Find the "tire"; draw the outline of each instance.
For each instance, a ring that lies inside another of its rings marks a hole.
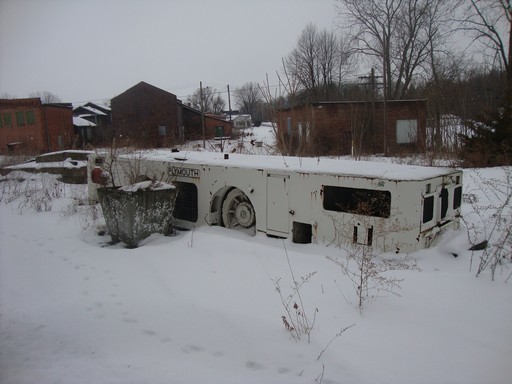
[[[234,188],[227,194],[222,206],[222,215],[223,223],[226,228],[243,230],[254,229],[256,220],[254,208],[246,195],[238,188]]]

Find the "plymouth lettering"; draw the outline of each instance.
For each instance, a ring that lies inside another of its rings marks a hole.
[[[171,166],[168,171],[170,176],[178,177],[199,178],[199,171],[198,169],[188,168],[177,167]]]

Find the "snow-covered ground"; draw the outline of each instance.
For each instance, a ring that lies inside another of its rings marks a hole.
[[[445,233],[432,248],[412,254],[421,270],[389,271],[390,276],[402,278],[400,296],[384,295],[368,303],[359,311],[355,292],[348,277],[327,257],[344,259],[347,253],[335,247],[296,244],[258,234],[254,237],[219,227],[202,227],[169,237],[154,234],[134,250],[108,244],[108,236],[99,236],[91,216],[92,208],[77,204],[86,194],[86,186],[61,184],[53,175],[14,172],[0,182],[0,384],[42,383],[410,383],[510,383],[512,378],[512,283],[510,263],[499,266],[494,283],[486,271],[476,279],[476,268],[481,251],[470,253],[466,231]],[[468,226],[490,230],[501,193],[512,167],[464,171],[465,193],[463,212]],[[285,297],[293,292],[290,265],[296,278],[310,276],[300,289],[305,313],[314,325],[309,339],[294,340],[280,318],[287,314],[275,287],[277,280]],[[336,338],[341,328],[353,326]]]

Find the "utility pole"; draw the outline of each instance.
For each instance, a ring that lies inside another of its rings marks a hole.
[[[386,157],[388,156],[387,139],[387,80],[388,82],[387,73],[388,69],[386,63],[386,58],[389,53],[387,49],[386,35],[384,30],[383,37],[383,67],[383,93],[384,97],[383,112],[384,136],[383,140],[384,148],[384,156]]]
[[[230,91],[230,87],[228,83],[227,87],[228,97],[229,119],[229,122],[232,123],[232,111],[231,106]],[[241,145],[239,147],[241,153],[243,146],[243,131],[241,135],[242,137]],[[231,128],[233,128],[232,126]]]
[[[229,116],[229,120],[231,123],[232,119],[232,112],[231,107],[230,92],[230,88],[229,84],[227,85],[228,99]]]
[[[204,100],[203,95],[202,80],[200,83],[200,88],[201,108],[201,118],[202,130],[203,142],[203,146],[204,150],[206,148],[205,139],[205,125],[204,106]]]
[[[376,85],[381,84],[376,82],[376,79],[381,78],[383,77],[381,76],[377,76],[376,77],[374,68],[372,68],[369,76],[359,76],[359,79],[368,81],[364,83],[366,91],[366,100],[370,99],[371,101],[375,101],[376,97]],[[368,93],[368,85],[370,89]]]

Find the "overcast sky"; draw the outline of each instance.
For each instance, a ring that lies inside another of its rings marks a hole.
[[[281,59],[293,49],[300,33],[310,21],[320,28],[335,28],[335,0],[0,0],[0,96],[27,97],[33,91],[51,91],[63,101],[74,103],[112,98],[140,81],[144,81],[175,94],[183,100],[202,84],[224,91],[229,83],[231,90],[250,81],[262,83],[268,72],[271,83],[275,84],[275,72],[281,67]]]

